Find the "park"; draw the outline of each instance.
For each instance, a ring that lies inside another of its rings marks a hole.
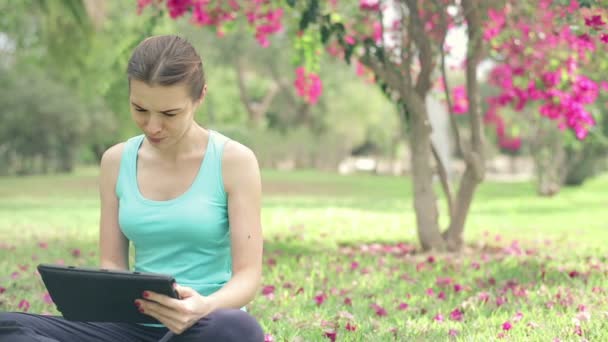
[[[95,267],[100,265],[100,164],[109,147],[142,133],[128,95],[133,89],[126,73],[131,52],[148,36],[177,35],[186,38],[201,55],[207,87],[200,107],[193,113],[195,122],[244,145],[254,153],[260,170],[263,249],[261,279],[245,309],[261,326],[265,341],[608,341],[608,13],[606,1],[327,0],[178,1],[174,0],[17,2],[0,0],[0,53],[0,312],[60,315],[36,268],[39,263]],[[128,266],[137,267],[135,242],[128,244]]]

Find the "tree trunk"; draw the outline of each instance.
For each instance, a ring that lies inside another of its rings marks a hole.
[[[537,191],[538,195],[548,197],[556,195],[561,189],[565,172],[564,172],[566,160],[566,156],[560,136],[560,132],[550,132],[545,132],[549,138],[544,141],[538,141],[533,151],[537,180]]]
[[[431,138],[430,140],[431,128],[428,119],[424,101],[415,96],[410,96],[411,99],[416,99],[407,103],[407,108],[410,114],[411,122],[410,149],[412,173],[412,178],[414,193],[414,209],[416,214],[417,230],[420,243],[424,250],[431,250],[444,251],[446,247],[444,240],[441,235],[438,220],[438,214],[437,199],[432,187],[433,174],[431,164]]]
[[[483,129],[478,99],[477,67],[482,53],[482,26],[478,7],[474,0],[463,0],[462,4],[468,28],[467,33],[468,37],[466,67],[466,83],[469,106],[469,121],[471,133],[470,146],[463,151],[466,163],[466,169],[461,179],[457,197],[455,203],[455,212],[448,229],[443,235],[446,240],[447,246],[450,251],[460,251],[463,246],[463,235],[467,216],[478,184],[484,179],[485,173]]]

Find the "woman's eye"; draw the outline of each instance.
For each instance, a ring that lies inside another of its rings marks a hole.
[[[178,114],[174,114],[163,113],[165,116],[169,117],[173,117],[177,115]]]
[[[141,112],[146,112],[147,110],[139,108],[135,108],[136,111]]]

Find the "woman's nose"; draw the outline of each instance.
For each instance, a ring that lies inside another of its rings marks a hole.
[[[159,116],[153,115],[151,115],[148,121],[147,126],[147,131],[151,134],[155,134],[161,131],[162,129],[162,120]]]

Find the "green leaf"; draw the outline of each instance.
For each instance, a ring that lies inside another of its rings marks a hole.
[[[327,26],[323,25],[320,29],[321,40],[322,44],[326,44],[329,39],[331,32],[329,28]]]

